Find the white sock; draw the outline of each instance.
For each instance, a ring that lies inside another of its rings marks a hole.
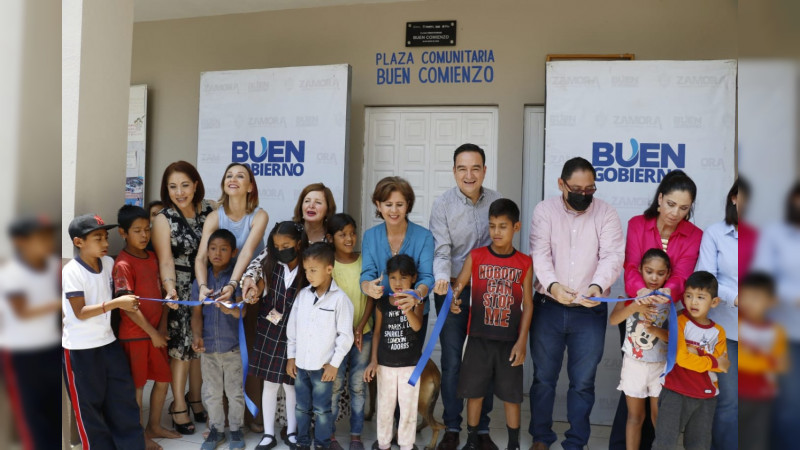
[[[296,410],[296,394],[294,385],[283,384],[285,395],[287,422],[287,434],[296,433],[297,431],[297,421],[295,412]],[[296,444],[296,434],[288,437],[288,438],[291,443]]]
[[[277,395],[280,384],[264,381],[263,385],[262,400],[262,409],[264,432],[265,435],[275,435],[274,422],[277,406]],[[267,445],[272,439],[265,436],[258,445]]]

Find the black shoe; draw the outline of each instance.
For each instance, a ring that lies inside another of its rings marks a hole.
[[[474,443],[468,440],[464,447],[460,450],[480,450],[480,446],[476,443]]]
[[[437,446],[436,450],[458,450],[458,448],[460,441],[458,432],[446,431],[442,440]]]
[[[200,404],[201,408],[203,408],[202,401],[189,401],[189,395],[187,392],[185,395],[185,400],[187,404],[191,410],[193,415],[196,422],[206,423],[208,418],[207,412],[203,409],[201,412],[197,412],[191,405],[196,404]]]
[[[491,439],[490,434],[478,434],[478,450],[499,450],[497,446]]]
[[[298,445],[296,444],[297,434],[298,433],[294,432],[286,435],[283,439],[284,443],[288,446],[290,450],[296,450],[298,449]],[[295,441],[294,443],[288,438],[292,437],[293,436],[295,437]]]
[[[262,440],[267,437],[271,439],[270,443],[263,445],[261,445],[259,440],[259,445],[255,446],[255,450],[270,450],[278,445],[277,444],[275,437],[273,435],[265,434],[262,436]]]
[[[168,409],[168,413],[172,418],[172,424],[176,431],[183,435],[191,435],[195,432],[195,428],[194,424],[191,420],[185,423],[176,423],[174,419],[174,415],[188,413],[188,409],[181,411],[173,411],[174,402],[170,404]]]

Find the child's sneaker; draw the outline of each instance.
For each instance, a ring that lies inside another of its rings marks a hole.
[[[230,431],[230,441],[229,448],[230,450],[239,449],[245,449],[245,444],[242,433],[241,429],[234,431]]]
[[[214,428],[212,427],[209,432],[208,436],[201,446],[201,450],[214,450],[220,446],[225,440],[225,436],[224,432],[219,432]]]

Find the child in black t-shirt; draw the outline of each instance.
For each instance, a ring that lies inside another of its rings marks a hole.
[[[416,436],[416,426],[419,385],[413,386],[407,383],[421,355],[422,339],[417,333],[422,328],[423,302],[410,295],[418,275],[414,261],[409,255],[399,254],[388,260],[386,269],[392,294],[385,295],[377,302],[371,362],[363,376],[368,383],[377,374],[378,391],[377,402],[377,443],[372,447],[386,450],[391,447],[393,421],[395,405],[399,403],[400,409],[400,418],[398,426],[398,444],[402,450],[412,450]]]

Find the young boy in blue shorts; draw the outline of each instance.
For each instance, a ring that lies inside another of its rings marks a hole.
[[[77,217],[70,222],[68,231],[73,243],[79,250],[79,255],[65,265],[62,271],[62,296],[63,318],[62,345],[64,349],[62,359],[63,371],[82,444],[84,449],[145,449],[145,440],[139,417],[140,411],[136,401],[135,389],[127,357],[115,337],[110,324],[111,310],[118,308],[130,312],[138,311],[139,299],[133,294],[112,298],[112,277],[113,259],[107,255],[109,246],[107,230],[117,226],[106,224],[99,215],[89,214]]]

